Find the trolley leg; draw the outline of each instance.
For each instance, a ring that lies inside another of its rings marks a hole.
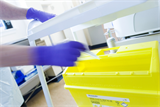
[[[53,41],[51,37],[51,35],[48,36],[50,41],[51,41],[52,47],[54,45]]]
[[[42,66],[36,66],[37,68],[39,77],[42,87],[46,100],[48,107],[53,107],[53,106],[50,94],[48,88],[44,74]]]

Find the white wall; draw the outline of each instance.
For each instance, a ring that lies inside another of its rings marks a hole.
[[[106,41],[103,30],[102,26],[101,25],[99,26],[95,26],[88,28],[89,37],[90,41],[90,46],[96,45],[104,43],[106,43]]]
[[[22,39],[27,38],[27,32],[26,28],[27,30],[26,25],[23,21],[11,21],[12,25],[13,25],[13,29],[7,30],[3,32],[1,32],[0,40],[1,38],[0,44],[5,44],[13,42],[15,42]]]
[[[86,38],[86,40],[89,46],[92,46],[93,45],[91,40],[90,35],[88,31],[88,29],[85,29],[83,30]]]
[[[83,30],[78,30],[80,31],[76,31],[75,34],[76,40],[86,45],[88,45],[88,42],[87,42],[85,34]]]

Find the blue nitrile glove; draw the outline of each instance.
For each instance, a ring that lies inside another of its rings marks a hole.
[[[56,16],[55,14],[48,13],[38,10],[37,10],[33,8],[29,8],[27,12],[26,17],[28,19],[33,19],[38,20],[42,22],[48,21],[47,20],[52,18]]]
[[[65,66],[73,66],[76,64],[73,62],[77,61],[77,59],[80,55],[80,51],[84,51],[86,50],[84,45],[78,42],[74,41],[70,41],[70,42],[63,43],[52,46],[42,46],[36,47],[37,56],[36,59],[37,59],[35,63],[35,65],[48,65]]]

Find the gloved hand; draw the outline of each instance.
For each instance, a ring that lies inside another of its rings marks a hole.
[[[73,62],[77,61],[77,57],[81,56],[80,55],[80,51],[84,51],[86,50],[85,46],[78,42],[74,41],[70,41],[70,42],[63,43],[52,46],[43,46],[35,47],[36,49],[37,55],[34,56],[37,57],[32,59],[36,59],[34,66],[35,65],[48,65],[65,66],[73,66],[76,64]]]
[[[56,16],[57,15],[48,13],[38,10],[37,10],[33,8],[29,8],[27,12],[26,17],[28,19],[33,19],[38,20],[42,22],[48,21],[47,20],[52,18]]]

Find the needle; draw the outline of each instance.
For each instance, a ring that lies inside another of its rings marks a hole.
[[[83,52],[97,59],[100,59],[97,55],[92,52],[88,50],[87,50]]]

